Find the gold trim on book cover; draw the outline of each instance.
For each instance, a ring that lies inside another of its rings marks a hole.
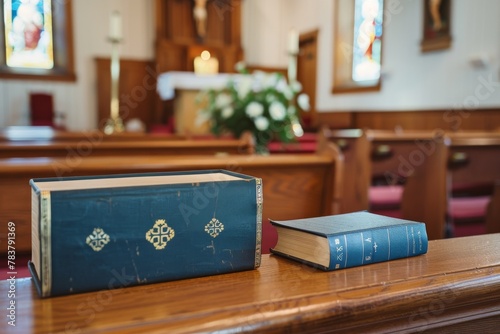
[[[259,267],[261,263],[261,259],[262,247],[261,245],[262,241],[262,223],[263,201],[263,194],[262,179],[256,177],[256,198],[257,206],[256,229],[256,242],[255,263],[255,267]]]
[[[41,283],[42,296],[45,297],[50,296],[52,284],[52,272],[51,249],[51,195],[50,191],[42,191],[40,197],[41,195],[40,211],[41,209],[41,235],[40,239],[41,257]]]
[[[153,244],[156,250],[161,250],[165,248],[170,240],[172,240],[175,236],[175,232],[173,228],[169,227],[164,219],[157,219],[153,227],[146,233],[146,240]]]

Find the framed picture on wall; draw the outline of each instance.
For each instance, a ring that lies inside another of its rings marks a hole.
[[[424,0],[423,3],[424,9],[423,38],[421,44],[421,48],[422,52],[441,50],[449,48],[452,40],[450,32],[451,30],[451,0]]]
[[[60,1],[52,0],[3,0],[0,10],[2,21],[0,25],[0,78],[25,79],[34,79],[74,81],[75,77],[73,66],[72,30],[71,15],[71,0]]]

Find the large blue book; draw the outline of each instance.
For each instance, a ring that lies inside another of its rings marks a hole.
[[[32,259],[29,266],[40,296],[45,297],[116,288],[253,269],[260,266],[261,253],[262,209],[262,179],[222,170],[196,171],[58,178],[32,179]]]
[[[272,253],[305,263],[327,271],[364,265],[425,254],[428,247],[428,239],[424,223],[395,218],[374,214],[364,211],[329,216],[283,221],[270,221],[277,230],[278,238],[276,246],[271,249]]]

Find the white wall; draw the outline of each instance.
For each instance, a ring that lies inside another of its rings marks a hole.
[[[386,9],[395,8],[392,12],[386,12],[386,24],[384,32],[383,61],[384,78],[381,92],[332,95],[334,0],[243,0],[242,39],[248,64],[270,67],[287,67],[287,33],[293,27],[304,33],[319,28],[317,104],[318,111],[387,110],[414,110],[440,108],[479,108],[500,107],[500,45],[498,37],[500,33],[500,0],[452,0],[452,47],[447,50],[422,54],[420,48],[423,14],[422,1],[406,0],[386,0]],[[121,54],[123,58],[154,59],[154,0],[74,0],[74,31],[76,72],[79,80],[75,83],[63,83],[11,80],[0,80],[0,127],[28,124],[27,98],[30,91],[48,91],[54,93],[56,110],[67,114],[67,127],[72,130],[91,129],[96,125],[97,106],[94,57],[109,57],[110,45],[106,42],[110,11],[119,10],[123,17],[124,42],[121,48]],[[488,55],[491,59],[491,66],[485,69],[474,69],[468,61],[477,55]],[[482,82],[494,81],[489,91]]]
[[[383,110],[407,110],[461,108],[487,108],[500,106],[500,85],[499,81],[500,63],[500,21],[497,16],[500,11],[500,0],[454,0],[452,4],[452,47],[447,50],[422,54],[420,50],[423,19],[423,1],[403,0],[386,0],[383,58],[383,76],[382,90],[378,92],[351,94],[332,94],[333,58],[333,44],[334,0],[283,0],[274,2],[279,3],[289,15],[279,31],[271,37],[286,40],[286,33],[291,21],[303,33],[319,28],[318,63],[317,108],[321,111]],[[470,60],[482,54],[490,58],[491,65],[486,68],[475,68],[470,65]],[[266,54],[266,62],[283,67],[287,66],[285,60],[270,52]],[[267,30],[277,24],[260,17],[257,22],[260,30]],[[262,54],[257,55],[247,52],[247,61],[252,64],[261,62]],[[251,48],[251,42],[256,43],[258,38],[254,36],[245,49]],[[284,49],[280,41],[276,45]],[[264,7],[259,3],[253,6]],[[490,82],[487,88],[484,82]]]

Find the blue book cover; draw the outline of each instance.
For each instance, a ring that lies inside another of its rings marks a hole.
[[[364,211],[329,216],[283,221],[271,221],[278,231],[278,243],[270,252],[296,260],[322,269],[326,271],[347,268],[425,254],[428,248],[428,239],[424,223],[395,218],[374,214]]]
[[[100,290],[254,269],[260,265],[263,197],[261,179],[221,170],[78,177],[52,179],[34,179],[30,181],[32,188],[32,259],[30,267],[40,295],[45,297]]]

